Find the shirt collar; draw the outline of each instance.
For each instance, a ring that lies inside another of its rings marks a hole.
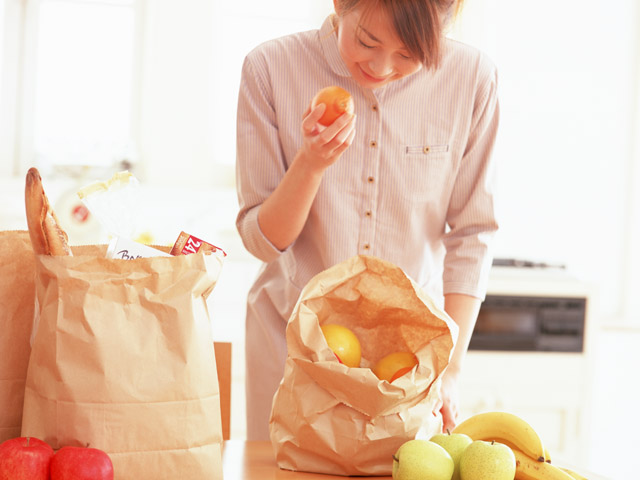
[[[326,18],[320,30],[320,41],[325,58],[335,74],[345,77],[350,77],[351,75],[340,54],[338,46],[336,29],[334,26],[335,13]]]

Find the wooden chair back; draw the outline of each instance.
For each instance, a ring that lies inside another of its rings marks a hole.
[[[214,348],[216,360],[217,371],[220,393],[220,401],[222,425],[223,439],[227,441],[230,437],[230,421],[231,399],[231,362],[232,344],[229,342],[214,342]]]

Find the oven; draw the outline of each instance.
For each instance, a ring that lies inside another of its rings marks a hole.
[[[583,352],[584,348],[590,295],[586,286],[568,273],[563,267],[541,265],[530,262],[520,262],[509,265],[493,263],[487,294],[479,313],[469,345],[469,350],[541,352]]]

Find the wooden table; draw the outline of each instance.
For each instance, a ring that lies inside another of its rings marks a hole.
[[[289,471],[280,469],[276,463],[271,443],[267,441],[254,441],[228,440],[224,442],[223,455],[223,471],[225,480],[344,480],[348,478],[390,480],[391,476],[381,477],[349,477],[321,474]],[[607,478],[590,472],[581,471],[576,467],[567,465],[591,480],[608,480]]]
[[[225,480],[332,480],[337,479],[344,480],[349,477],[291,471],[280,469],[276,463],[271,443],[267,441],[251,441],[229,440],[224,442],[223,455],[223,471]],[[391,479],[391,477],[354,477],[359,479],[372,478],[380,480]]]

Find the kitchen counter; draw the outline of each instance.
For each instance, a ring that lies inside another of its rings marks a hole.
[[[296,472],[280,469],[276,463],[271,443],[267,441],[251,441],[229,440],[224,443],[223,454],[223,470],[225,479],[234,480],[329,480],[344,479],[348,477],[313,473]],[[608,478],[580,470],[576,467],[568,465],[566,466],[583,475],[590,480],[613,480]],[[374,478],[380,480],[390,480],[391,476],[381,477],[356,477],[361,479],[368,478]]]
[[[267,441],[251,441],[229,440],[224,442],[223,455],[223,467],[224,479],[235,480],[323,480],[344,479],[349,477],[313,473],[297,472],[280,469],[276,463],[271,443]],[[383,477],[356,477],[361,479],[368,478],[373,478],[381,480],[390,480],[391,476]]]

